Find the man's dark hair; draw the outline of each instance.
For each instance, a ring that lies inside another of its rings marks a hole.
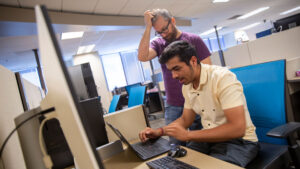
[[[153,9],[152,12],[153,17],[152,19],[152,23],[155,23],[157,19],[158,16],[162,16],[165,21],[167,21],[171,20],[173,16],[171,14],[168,10],[164,9]]]
[[[176,41],[167,46],[164,50],[160,58],[159,57],[159,62],[162,64],[164,64],[168,62],[168,60],[172,59],[173,57],[178,56],[180,60],[180,61],[184,62],[188,65],[190,65],[190,61],[192,57],[192,56],[196,56],[197,60],[197,63],[200,64],[200,61],[198,57],[194,46],[187,42],[186,41],[180,40],[181,41]]]

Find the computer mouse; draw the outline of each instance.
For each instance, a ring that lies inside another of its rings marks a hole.
[[[187,150],[183,148],[180,148],[177,153],[177,157],[183,157],[187,154]]]
[[[182,157],[186,155],[187,153],[187,151],[183,148],[179,147],[181,146],[177,146],[172,148],[171,149],[168,153],[168,156],[175,157]]]

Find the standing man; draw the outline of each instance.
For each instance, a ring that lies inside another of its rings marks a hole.
[[[197,35],[185,32],[181,32],[176,26],[176,22],[174,17],[165,9],[155,9],[151,11],[147,10],[144,14],[144,19],[146,28],[142,38],[139,45],[138,54],[138,59],[141,61],[148,61],[156,57],[156,56],[160,57],[163,51],[171,42],[179,40],[184,40],[194,45],[196,49],[199,59],[202,63],[211,64],[210,53],[202,39]],[[165,64],[161,65],[163,75],[166,95],[167,100],[165,107],[165,118],[166,124],[169,124],[181,116],[183,109],[184,99],[181,91],[182,85],[176,80],[172,78],[171,72],[167,69]],[[199,118],[201,117],[197,116],[194,124],[190,128],[191,130],[198,129],[202,128]],[[155,31],[155,35],[161,37],[154,40],[150,43],[150,33],[152,26]],[[185,145],[185,142],[180,142],[174,138],[170,137],[170,142],[177,144]]]
[[[259,149],[255,128],[251,120],[247,106],[241,83],[237,80],[236,76],[226,68],[213,65],[201,64],[196,56],[197,54],[193,46],[187,42],[183,41],[176,41],[169,45],[164,51],[160,59],[160,64],[166,64],[167,69],[171,71],[173,78],[178,80],[183,84],[182,92],[185,99],[184,108],[182,116],[170,124],[162,128],[156,129],[147,128],[140,132],[139,136],[142,141],[164,135],[171,136],[182,141],[189,141],[187,147],[225,161],[244,167],[256,156]],[[203,129],[190,131],[186,129],[195,121],[196,114],[200,114]]]

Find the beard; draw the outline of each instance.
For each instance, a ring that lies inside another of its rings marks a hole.
[[[172,30],[173,31],[169,32],[168,36],[167,36],[164,38],[163,39],[167,41],[169,43],[171,43],[175,41],[176,40],[177,32],[178,32],[176,26],[175,28],[172,24]]]

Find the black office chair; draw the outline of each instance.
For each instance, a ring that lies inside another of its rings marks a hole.
[[[275,61],[231,69],[231,71],[235,73],[238,79],[243,85],[245,96],[252,121],[256,127],[256,131],[261,148],[257,156],[246,168],[251,169],[280,169],[289,168],[291,160],[296,168],[300,168],[300,152],[299,147],[294,136],[296,130],[300,130],[300,123],[293,122],[287,123],[286,98],[286,85],[285,64],[285,60],[278,60],[280,61]]]

